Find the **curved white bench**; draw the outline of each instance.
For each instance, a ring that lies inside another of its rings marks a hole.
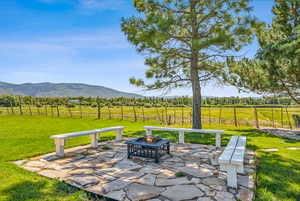
[[[67,138],[71,138],[80,136],[89,135],[91,136],[91,146],[94,148],[96,148],[98,144],[98,134],[101,133],[111,131],[116,131],[116,140],[121,140],[124,128],[123,126],[116,126],[118,127],[113,127],[98,129],[86,131],[76,132],[64,134],[56,135],[51,136],[52,139],[54,139],[56,147],[56,154],[61,157],[64,156],[64,147],[65,141]]]
[[[148,135],[152,134],[152,130],[156,130],[173,131],[178,131],[179,133],[179,143],[184,143],[184,140],[185,132],[192,132],[201,133],[216,134],[216,141],[215,143],[216,147],[221,147],[221,134],[224,133],[224,130],[212,130],[200,129],[196,129],[178,128],[162,127],[150,126],[144,126],[145,130],[146,128],[146,132]]]
[[[237,173],[244,173],[244,158],[246,146],[246,137],[244,136],[232,136],[228,144],[223,152],[219,158],[220,168],[220,170],[228,172],[227,173],[227,185],[234,188],[237,188]]]

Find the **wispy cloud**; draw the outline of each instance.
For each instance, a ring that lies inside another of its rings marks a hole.
[[[76,5],[78,8],[83,9],[88,9],[100,11],[103,10],[119,10],[125,8],[126,4],[126,0],[37,0],[44,3],[70,3]]]
[[[116,10],[121,9],[125,7],[125,0],[79,0],[80,4],[81,7],[90,9],[99,10]]]

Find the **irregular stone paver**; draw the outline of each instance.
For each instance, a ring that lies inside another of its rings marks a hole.
[[[198,201],[214,201],[209,197],[201,197],[196,200]]]
[[[128,198],[134,201],[138,201],[145,200],[153,198],[157,196],[161,193],[163,189],[157,187],[145,185],[139,184],[133,183],[135,184],[131,184],[128,188],[128,192],[127,194]]]
[[[154,185],[156,180],[156,175],[150,174],[148,174],[146,175],[141,178],[137,180],[135,180],[135,182],[147,185]]]
[[[39,172],[39,174],[46,177],[53,178],[61,179],[65,177],[67,175],[61,171],[53,170],[43,170]]]
[[[132,183],[132,182],[128,180],[119,179],[114,181],[113,181],[109,183],[104,184],[103,187],[106,192],[109,192],[122,189],[126,187],[127,186]]]
[[[121,161],[114,166],[117,168],[131,170],[142,168],[142,166],[130,160],[126,159],[125,159]]]
[[[233,194],[229,192],[221,191],[222,192],[217,192],[217,193],[215,197],[216,200],[219,201],[233,201],[237,200],[235,199]]]
[[[122,190],[118,191],[114,191],[110,192],[107,194],[105,194],[105,197],[111,198],[111,199],[123,201],[125,199],[126,195],[126,193]]]
[[[74,175],[76,176],[72,176],[67,179],[70,180],[78,184],[80,185],[78,186],[84,186],[96,184],[100,182],[100,179],[95,176],[85,175]]]
[[[245,174],[238,174],[238,189],[227,188],[226,183],[227,173],[219,170],[218,158],[224,148],[218,149],[212,145],[190,144],[170,144],[173,148],[172,155],[162,157],[159,164],[154,163],[152,159],[146,159],[139,157],[129,160],[127,158],[127,150],[125,142],[106,141],[108,142],[101,142],[97,149],[90,148],[89,145],[66,149],[66,156],[62,158],[55,156],[55,153],[46,154],[28,159],[14,162],[17,165],[44,176],[60,180],[84,190],[116,200],[127,201],[141,200],[160,201],[186,200],[193,201],[215,201],[219,200],[226,201],[231,200],[252,201],[254,198],[254,179],[251,175],[256,171],[255,155],[256,154],[246,149],[245,162]],[[113,149],[107,150],[101,149],[102,145],[107,145]],[[179,172],[187,174],[180,177]]]
[[[254,198],[254,192],[248,189],[242,188],[238,191],[237,198],[241,201],[252,201]]]
[[[158,178],[156,181],[156,185],[159,186],[168,186],[175,185],[188,184],[193,183],[193,182],[189,180],[185,177],[180,177],[182,178],[168,179],[162,178]]]
[[[202,178],[206,177],[211,176],[213,175],[213,171],[209,169],[200,167],[196,168],[192,167],[181,167],[183,168],[178,168],[178,170],[192,176]]]
[[[162,195],[173,201],[177,201],[193,199],[201,196],[205,194],[204,193],[193,185],[178,185],[176,186],[172,186],[167,188],[167,190],[162,193]]]

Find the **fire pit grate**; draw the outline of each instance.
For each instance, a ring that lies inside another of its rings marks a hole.
[[[150,135],[148,135],[141,137],[133,139],[132,139],[126,142],[127,144],[127,152],[128,158],[129,160],[132,156],[136,156],[148,158],[153,158],[157,164],[158,162],[159,164],[159,158],[165,154],[170,154],[170,140],[166,139],[162,139],[162,138]]]

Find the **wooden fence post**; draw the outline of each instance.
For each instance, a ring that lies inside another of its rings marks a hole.
[[[144,110],[144,106],[142,106],[142,113],[143,123],[145,120],[145,115]]]
[[[23,115],[22,104],[21,97],[19,95],[18,99],[19,97],[19,109],[20,115]]]
[[[290,129],[292,130],[292,126],[289,115],[288,110],[286,105],[286,109],[285,107],[287,116]]]
[[[236,107],[234,107],[234,123],[236,128],[238,125],[237,118],[237,114]]]
[[[256,128],[259,128],[259,121],[258,116],[257,109],[254,105],[254,111],[256,126]]]
[[[60,117],[60,114],[59,107],[58,103],[56,104],[57,116]]]
[[[47,103],[45,103],[45,115],[48,116],[48,112]]]
[[[71,118],[73,117],[71,109],[71,107],[68,107],[69,114]]]
[[[181,109],[181,125],[185,124],[184,123],[184,106],[182,106]]]
[[[137,120],[137,118],[135,106],[133,106],[134,118],[135,123]]]
[[[32,115],[32,111],[31,107],[32,103],[32,98],[30,98],[30,101],[28,105],[29,106],[29,110],[31,117]]]
[[[109,119],[112,119],[111,109],[109,105],[108,107],[107,105],[109,114]]]
[[[272,127],[275,128],[276,126],[275,125],[274,112],[274,108],[272,106]]]
[[[101,109],[100,104],[97,100],[97,119],[101,119]]]
[[[14,109],[12,101],[10,100],[11,113],[14,114],[15,114],[14,111]]]
[[[124,118],[124,116],[123,105],[121,105],[121,120],[125,119]]]
[[[80,113],[80,117],[82,120],[83,117],[82,104],[80,99],[79,105]]]
[[[219,124],[221,124],[221,120],[222,110],[222,106],[220,107],[219,116]]]
[[[281,105],[281,124],[282,128],[284,128],[283,115],[283,107]]]
[[[173,106],[173,112],[174,124],[176,124],[176,106]]]
[[[211,125],[211,106],[208,106],[208,110],[209,118],[209,125]]]

